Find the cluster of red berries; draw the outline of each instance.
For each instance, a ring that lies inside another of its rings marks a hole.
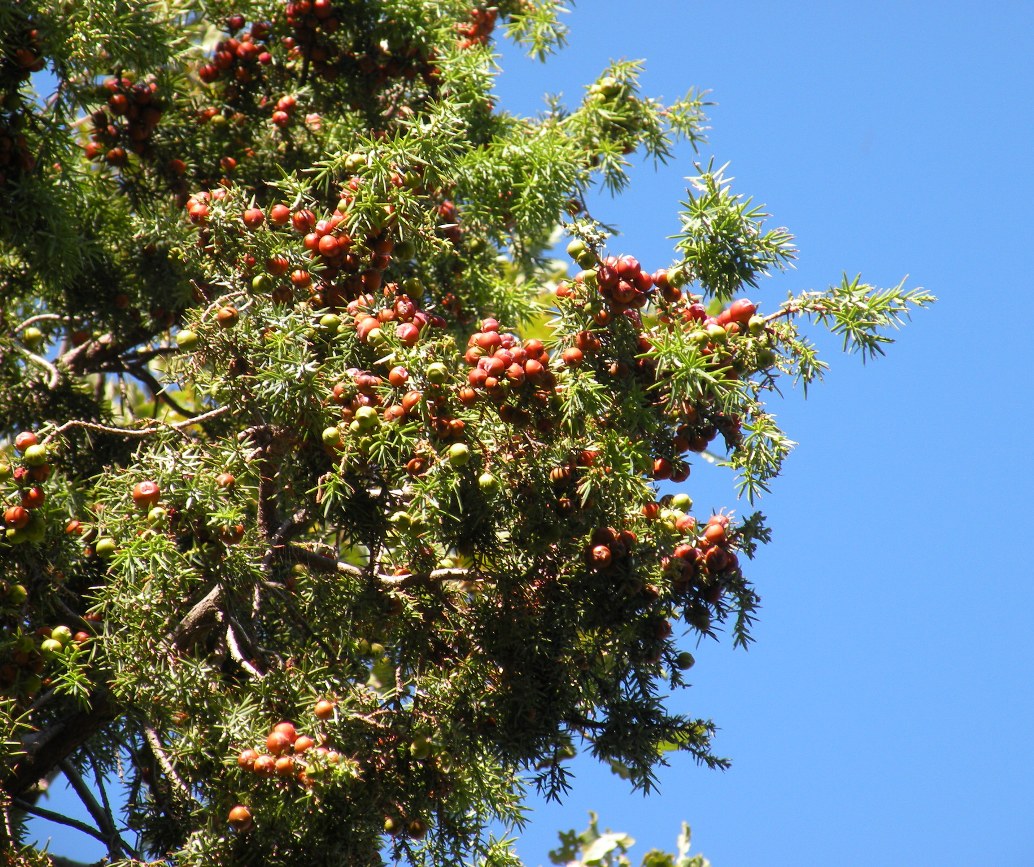
[[[338,751],[319,743],[310,735],[298,732],[294,723],[283,721],[276,724],[269,733],[264,744],[265,749],[246,748],[239,753],[237,760],[238,767],[245,771],[266,777],[276,777],[301,783],[306,786],[311,785],[314,777],[329,766],[340,764],[342,757]],[[313,713],[318,720],[323,721],[331,719],[336,711],[334,703],[326,699],[321,699],[314,704]]]
[[[293,34],[285,38],[284,42],[292,57],[308,61],[319,76],[330,81],[337,77],[336,62],[338,58],[338,47],[328,38],[338,31],[341,22],[332,0],[295,0],[287,3],[285,11],[288,25],[294,30]]]
[[[95,110],[91,116],[92,125],[91,140],[85,147],[86,157],[92,160],[103,160],[110,165],[120,167],[126,165],[129,151],[142,156],[150,155],[152,137],[162,117],[162,109],[158,95],[158,87],[155,81],[134,83],[126,77],[108,78],[103,85],[103,90],[107,95],[106,107]]]
[[[341,48],[332,37],[340,29],[342,10],[335,7],[333,0],[293,0],[286,5],[287,24],[293,29],[293,34],[283,39],[291,58],[308,63],[315,75],[326,81],[333,81],[338,77],[346,64],[353,65],[362,76],[377,87],[393,79],[413,79],[419,76],[431,83],[438,72],[416,45],[409,44],[392,51],[381,42],[373,40],[368,52]]]
[[[693,590],[701,594],[705,602],[716,603],[723,592],[723,579],[738,570],[739,563],[735,548],[735,539],[729,531],[730,520],[728,515],[720,513],[711,516],[700,532],[695,520],[688,516],[678,519],[683,523],[678,529],[693,538],[676,546],[671,555],[661,562],[677,593]]]
[[[633,549],[638,540],[636,534],[629,529],[617,530],[612,527],[601,527],[593,532],[584,553],[584,558],[587,566],[596,571],[605,572],[628,564]]]
[[[470,10],[469,21],[458,23],[455,28],[461,39],[459,43],[459,48],[468,48],[478,45],[483,45],[487,43],[495,27],[499,10],[495,7],[478,7]]]
[[[273,28],[269,22],[257,22],[247,31],[237,36],[231,36],[217,43],[212,60],[198,68],[198,76],[202,82],[209,84],[224,80],[230,83],[225,94],[231,101],[236,95],[240,86],[249,84],[261,76],[261,67],[269,65],[273,60],[265,41]],[[238,33],[245,25],[244,15],[236,14],[227,18],[226,27],[231,34]]]
[[[566,515],[571,513],[577,500],[578,485],[584,471],[588,468],[595,466],[599,456],[599,452],[593,449],[582,449],[567,462],[551,468],[549,477],[551,486],[556,497],[555,506],[559,514]]]
[[[2,52],[0,56],[0,82],[12,81],[19,83],[28,79],[33,73],[41,71],[45,65],[39,31],[27,22],[23,22],[15,33],[4,33]]]
[[[397,395],[383,395],[384,379],[368,371],[352,368],[347,371],[349,378],[334,385],[330,397],[334,404],[341,406],[340,415],[341,421],[348,426],[351,432],[360,435],[372,433],[382,422],[394,422],[406,419],[423,400],[423,393],[417,390],[408,391],[396,402]],[[344,440],[339,426],[335,425],[324,429],[322,436],[324,445],[331,449],[341,448]],[[409,381],[409,372],[404,366],[396,365],[389,373],[388,380],[392,387],[401,391]],[[378,408],[383,406],[379,413]]]
[[[540,340],[532,338],[523,342],[514,334],[500,332],[498,320],[491,318],[482,321],[480,330],[470,336],[464,360],[472,367],[467,376],[467,386],[460,389],[457,397],[466,405],[473,405],[483,393],[498,405],[502,420],[521,426],[527,424],[532,416],[527,410],[505,402],[509,398],[528,397],[533,407],[545,408],[549,405],[556,383],[556,378],[549,366],[549,354]],[[539,419],[547,424],[549,420]]]
[[[26,116],[19,90],[22,83],[45,66],[38,30],[25,22],[21,22],[22,26],[14,28],[14,32],[0,33],[0,121],[0,185],[29,173],[35,168],[36,160],[22,131]]]
[[[443,328],[446,323],[440,316],[426,312],[408,295],[401,291],[397,284],[392,283],[384,287],[383,294],[390,302],[381,308],[377,306],[375,297],[368,292],[346,303],[345,312],[351,318],[360,342],[376,346],[382,341],[384,328],[395,322],[394,335],[403,346],[412,347],[418,343],[426,328]]]
[[[282,129],[289,126],[297,108],[297,100],[295,96],[290,93],[279,98],[271,115],[271,120],[274,125]]]
[[[15,450],[20,456],[20,462],[12,467],[4,458],[0,457],[0,482],[10,477],[15,481],[18,502],[6,505],[2,514],[3,539],[12,545],[27,542],[39,543],[44,539],[46,529],[44,518],[39,510],[47,498],[41,484],[48,479],[52,471],[47,449],[32,430],[17,434],[15,441]]]

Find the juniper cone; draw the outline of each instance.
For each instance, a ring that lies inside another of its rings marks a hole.
[[[0,835],[13,863],[48,864],[47,856],[22,845],[27,816],[54,816],[40,783],[66,774],[90,818],[62,820],[106,845],[110,864],[145,858],[182,865],[519,863],[511,845],[528,788],[562,796],[572,755],[589,752],[648,790],[657,764],[672,750],[717,768],[710,720],[671,713],[661,697],[682,685],[700,635],[747,644],[758,603],[747,562],[770,534],[752,503],[778,473],[791,444],[765,407],[776,386],[814,383],[825,367],[802,330],[823,325],[868,359],[884,351],[887,333],[932,296],[903,286],[877,290],[854,278],[780,300],[763,291],[760,278],[793,260],[792,238],[712,165],[698,165],[681,210],[681,228],[665,261],[642,261],[607,229],[620,191],[633,158],[670,159],[678,143],[703,141],[706,103],[698,92],[666,106],[639,91],[640,62],[618,62],[534,120],[500,110],[491,99],[496,37],[544,58],[565,41],[556,0],[506,0],[488,7],[450,0],[169,0],[163,3],[25,0],[0,6],[0,500]],[[706,451],[726,465],[744,497],[715,515],[670,494]]]

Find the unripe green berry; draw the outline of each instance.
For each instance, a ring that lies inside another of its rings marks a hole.
[[[189,351],[196,347],[199,341],[199,337],[197,333],[189,329],[185,329],[178,332],[175,338],[178,348]]]
[[[62,647],[66,645],[71,641],[73,634],[70,628],[65,625],[59,625],[51,630],[50,638],[58,642]]]
[[[41,466],[47,463],[48,459],[48,452],[47,447],[41,444],[36,444],[27,447],[24,452],[22,458],[26,466],[32,467]]]
[[[448,378],[448,369],[442,362],[433,362],[426,368],[425,375],[428,381],[433,384],[438,385],[444,384]]]
[[[447,457],[450,464],[455,467],[461,467],[466,465],[469,461],[471,456],[469,447],[463,443],[454,443],[448,448]]]
[[[40,329],[34,326],[31,326],[23,330],[21,337],[22,342],[28,349],[35,349],[43,343],[44,335]]]

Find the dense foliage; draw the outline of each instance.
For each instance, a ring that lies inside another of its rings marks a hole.
[[[564,41],[554,0],[512,0],[471,8],[469,0],[11,0],[0,5],[0,493],[0,801],[3,841],[17,847],[28,815],[49,815],[38,796],[42,782],[62,771],[80,794],[94,822],[65,821],[106,842],[112,862],[152,858],[181,865],[517,862],[509,841],[489,832],[519,828],[526,786],[563,794],[566,761],[580,750],[615,764],[639,788],[673,750],[716,767],[711,722],[670,713],[662,700],[693,662],[683,643],[724,631],[745,645],[758,601],[744,564],[768,535],[761,515],[695,514],[686,493],[658,495],[662,480],[686,481],[694,455],[714,455],[733,470],[748,501],[766,489],[791,445],[764,406],[782,379],[812,383],[825,367],[798,326],[817,321],[871,357],[926,293],[847,282],[780,301],[747,300],[763,275],[793,259],[792,240],[711,166],[701,166],[685,200],[671,262],[640,264],[583,205],[593,188],[622,189],[633,153],[666,160],[677,142],[702,140],[705,104],[697,93],[667,107],[638,92],[639,64],[622,61],[601,72],[576,105],[555,104],[535,120],[497,110],[492,100],[494,30],[543,57]],[[560,228],[569,259],[552,257]]]

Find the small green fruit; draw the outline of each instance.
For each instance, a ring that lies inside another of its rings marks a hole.
[[[195,348],[199,341],[199,337],[197,333],[189,329],[183,329],[177,333],[176,338],[177,346],[181,349],[189,351]]]
[[[342,323],[341,319],[337,314],[329,313],[322,316],[319,322],[320,327],[329,330],[337,330]]]
[[[47,447],[41,444],[35,444],[27,447],[24,451],[22,458],[25,464],[30,467],[42,466],[48,462],[48,452]]]
[[[711,342],[717,344],[725,343],[728,338],[728,333],[724,327],[716,323],[707,326],[706,332]]]
[[[101,558],[106,559],[114,555],[117,549],[117,545],[114,539],[110,537],[102,537],[94,544],[94,550],[96,555]]]
[[[403,532],[409,530],[413,525],[413,520],[411,515],[405,511],[398,511],[390,515],[389,522],[398,529]]]
[[[370,432],[379,426],[380,419],[375,408],[368,406],[361,406],[355,412],[353,423],[357,425],[359,430],[363,432]]]
[[[252,280],[252,290],[257,293],[264,294],[270,293],[274,287],[274,282],[270,274],[264,273],[259,273]]]
[[[667,270],[668,284],[675,288],[680,288],[686,284],[688,280],[688,276],[685,270],[679,267],[675,267]]]
[[[34,326],[31,326],[23,330],[21,338],[23,344],[30,349],[35,349],[43,343],[44,335],[40,329]]]
[[[168,514],[166,509],[159,506],[157,506],[149,510],[147,517],[148,524],[152,526],[158,526],[165,523]]]
[[[11,606],[20,606],[26,602],[28,598],[28,594],[26,588],[20,584],[13,584],[8,587],[4,602]]]
[[[341,432],[337,426],[326,427],[322,432],[321,438],[324,445],[331,448],[337,447],[341,444],[342,440]]]
[[[433,362],[426,368],[425,375],[429,383],[437,385],[444,384],[448,378],[448,368],[441,362]]]
[[[485,472],[479,478],[479,486],[483,493],[487,495],[493,495],[499,491],[500,483],[497,477],[491,473]]]
[[[468,464],[471,456],[469,447],[463,443],[453,443],[449,448],[447,454],[447,458],[450,464],[455,467],[461,467]]]
[[[410,745],[410,754],[414,759],[421,760],[425,760],[431,756],[433,749],[433,743],[427,736],[419,736],[412,741]]]
[[[59,655],[63,652],[64,647],[60,641],[52,638],[49,638],[42,641],[40,649],[44,656],[52,657]]]
[[[73,634],[70,628],[65,625],[60,625],[52,629],[50,638],[60,643],[62,647],[66,645],[72,640]]]
[[[672,509],[680,510],[686,512],[692,508],[693,502],[691,497],[685,493],[677,493],[672,496],[670,505]]]

